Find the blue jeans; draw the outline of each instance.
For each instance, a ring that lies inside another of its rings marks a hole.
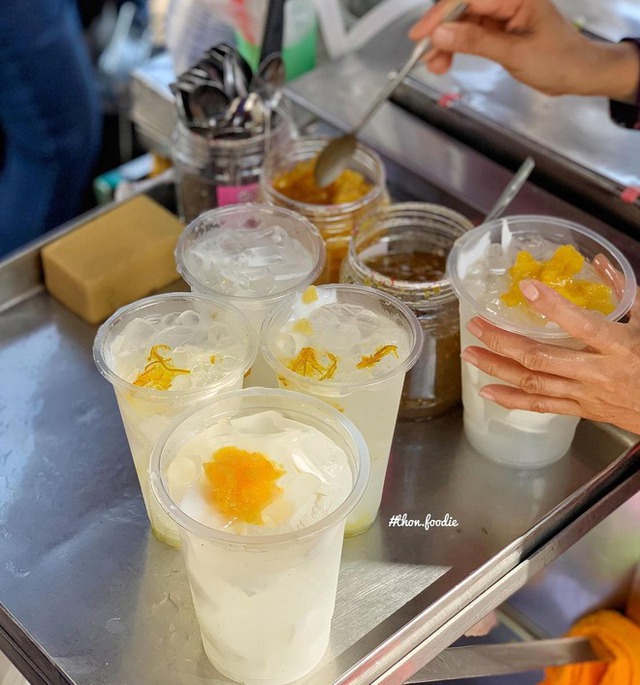
[[[91,180],[93,168],[101,143],[102,110],[98,91],[74,0],[1,0],[0,19],[0,123],[5,139],[4,151],[0,152],[0,257],[77,215],[81,207],[82,197]]]

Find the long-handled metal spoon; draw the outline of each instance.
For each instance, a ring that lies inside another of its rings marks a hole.
[[[431,37],[427,37],[415,45],[409,58],[402,68],[391,76],[387,83],[356,126],[348,133],[331,141],[320,154],[317,160],[314,172],[315,183],[320,187],[327,186],[337,178],[347,166],[356,148],[358,134],[379,108],[388,98],[421,58],[431,47]],[[441,19],[441,23],[454,21],[464,13],[468,6],[466,2],[458,2]]]
[[[483,223],[499,218],[510,204],[522,187],[535,166],[535,162],[532,157],[527,157],[511,180],[497,199],[492,207],[484,218]]]

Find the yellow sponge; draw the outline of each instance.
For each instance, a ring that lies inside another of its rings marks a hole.
[[[43,248],[42,255],[46,289],[59,301],[88,322],[93,324],[101,322],[121,306],[146,296],[166,286],[179,278],[175,267],[174,248],[184,225],[173,215],[147,196],[137,196],[104,213]]]

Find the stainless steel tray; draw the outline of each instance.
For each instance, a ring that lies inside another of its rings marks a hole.
[[[90,351],[96,330],[70,313],[43,290],[39,270],[39,248],[57,233],[0,264],[0,286],[6,306],[0,317],[0,646],[34,683],[86,685],[181,685],[225,683],[203,655],[180,553],[158,542],[150,535],[130,454],[112,391],[94,367]],[[498,605],[640,488],[640,456],[633,447],[637,437],[603,426],[581,422],[570,454],[554,465],[533,472],[504,468],[474,453],[463,436],[459,410],[434,421],[398,425],[380,516],[370,532],[345,542],[330,650],[320,667],[303,682],[312,684],[401,683],[456,639],[488,611]],[[459,525],[428,530],[388,525],[397,513],[415,519],[454,517]],[[85,217],[57,232],[74,230]]]

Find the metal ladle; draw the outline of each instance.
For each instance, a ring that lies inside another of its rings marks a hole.
[[[350,132],[331,141],[320,154],[315,165],[314,176],[316,183],[319,187],[325,187],[331,183],[344,171],[355,151],[357,143],[357,136],[360,131],[408,74],[420,59],[431,47],[431,37],[426,37],[415,46],[408,60],[400,70],[392,75],[385,86],[358,123]],[[464,1],[456,4],[440,19],[442,23],[454,21],[460,17],[467,9],[468,5]]]

